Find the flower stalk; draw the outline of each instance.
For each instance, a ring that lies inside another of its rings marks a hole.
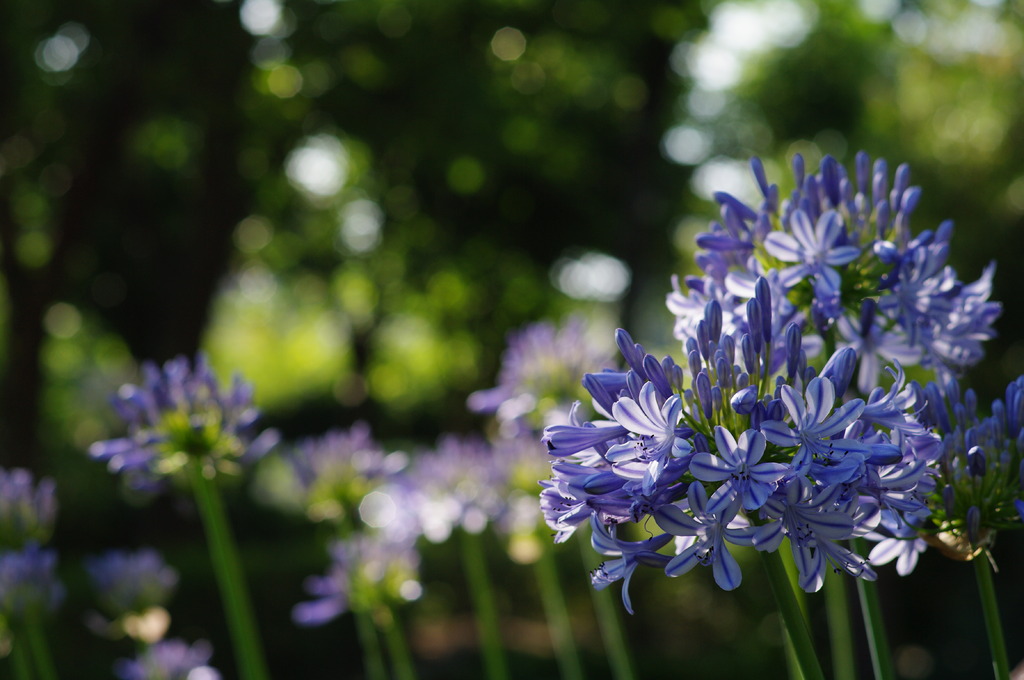
[[[33,680],[33,675],[28,650],[15,639],[9,656],[13,670],[13,674],[14,680]]]
[[[777,551],[760,551],[768,576],[769,582],[788,636],[801,671],[806,680],[824,680],[824,675],[819,661],[815,652],[808,625],[793,591],[781,557]]]
[[[604,649],[615,680],[633,680],[637,677],[614,597],[609,591],[592,589],[591,596]],[[594,567],[594,553],[586,542],[578,541],[584,565],[589,568]]]
[[[353,607],[353,614],[360,646],[363,652],[364,670],[369,680],[387,680],[386,668],[375,623],[370,612],[361,607]]]
[[[384,606],[378,613],[380,621],[379,626],[383,630],[392,661],[393,675],[396,680],[416,680],[417,676],[401,624],[392,608]]]
[[[208,547],[221,596],[239,668],[240,677],[244,680],[270,680],[257,631],[245,580],[220,494],[214,478],[207,475],[201,459],[195,459],[186,466],[206,535]]]
[[[986,551],[972,560],[975,566],[975,573],[987,631],[992,659],[994,677],[998,680],[1010,680],[1010,671],[1005,641],[999,614],[998,604],[989,560],[981,558],[989,556]]]
[[[583,680],[584,676],[579,657],[573,637],[569,612],[560,585],[554,553],[551,544],[542,541],[539,558],[535,565],[535,570],[560,674],[563,680]]]
[[[832,656],[832,665],[834,680],[856,680],[854,652],[846,585],[846,580],[833,573],[826,576],[824,585],[825,603]]]
[[[465,572],[476,615],[486,673],[488,680],[508,680],[507,663],[502,645],[492,585],[486,566],[484,552],[480,536],[463,530],[460,542]]]
[[[23,629],[25,641],[28,645],[36,672],[36,676],[41,680],[57,680],[58,676],[54,665],[53,660],[39,617],[33,612],[26,612],[26,618]]]
[[[878,593],[876,583],[858,579],[857,584],[858,594],[864,621],[874,674],[876,680],[896,680],[882,612],[881,602]],[[862,538],[854,538],[851,542],[854,549],[863,551],[865,547]]]

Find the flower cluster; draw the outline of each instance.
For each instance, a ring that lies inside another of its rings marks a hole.
[[[422,588],[418,580],[419,556],[413,543],[383,540],[379,537],[362,534],[336,541],[328,548],[332,561],[325,575],[308,577],[304,585],[306,592],[315,599],[297,604],[292,611],[292,619],[301,626],[316,626],[324,624],[353,607],[367,612],[382,601],[395,602],[415,600],[421,595]]]
[[[292,491],[290,495],[297,498],[311,519],[349,521],[358,513],[358,506],[369,493],[394,479],[407,465],[407,457],[400,453],[387,453],[373,438],[369,426],[358,421],[349,430],[333,430],[320,437],[305,439],[292,448],[285,459],[289,466]]]
[[[938,487],[930,502],[930,514],[915,524],[926,542],[937,547],[945,554],[956,559],[967,560],[974,558],[993,542],[997,530],[1022,528],[1024,519],[1024,375],[1007,385],[1004,398],[992,402],[990,415],[984,418],[979,414],[977,397],[971,388],[962,392],[956,379],[949,380],[942,387],[933,382],[921,389],[923,406],[921,420],[942,435],[941,455],[936,462]],[[912,549],[904,544],[903,554]]]
[[[165,608],[178,583],[178,572],[165,563],[159,552],[151,548],[144,548],[136,551],[111,550],[97,556],[86,557],[84,564],[102,610],[114,620],[109,621],[96,614],[89,626],[96,632],[114,637],[124,635],[149,643],[162,639],[171,620]]]
[[[283,457],[288,497],[311,519],[334,527],[335,535],[327,548],[331,561],[324,575],[310,576],[305,583],[305,591],[315,599],[297,604],[292,611],[292,619],[301,626],[323,625],[348,610],[369,612],[380,606],[419,597],[417,540],[423,532],[418,505],[422,495],[419,484],[410,473],[408,456],[401,452],[388,452],[373,437],[369,427],[358,421],[349,430],[333,430],[320,437],[304,439],[288,449]]]
[[[55,550],[42,548],[34,543],[29,543],[21,550],[0,552],[0,613],[11,619],[35,618],[41,614],[55,610],[64,599],[65,589],[56,576],[57,554]]]
[[[675,333],[680,340],[697,339],[697,326],[707,302],[716,299],[722,308],[724,330],[738,339],[743,333],[753,334],[744,307],[755,295],[754,282],[763,277],[772,292],[771,325],[773,342],[784,343],[783,329],[792,322],[800,328],[809,351],[822,345],[855,348],[860,366],[857,388],[865,396],[879,383],[883,362],[897,361],[906,366],[919,364],[944,380],[981,359],[983,341],[994,336],[992,325],[1001,312],[1000,304],[988,301],[995,265],[989,265],[979,280],[965,285],[947,263],[953,229],[951,221],[912,237],[908,224],[921,196],[920,188],[910,186],[910,170],[905,164],[898,167],[891,188],[886,161],[859,152],[853,179],[833,158],[826,155],[817,174],[806,174],[802,157],[794,156],[793,170],[796,186],[788,200],[781,201],[778,185],[768,183],[761,161],[753,159],[752,166],[763,200],[756,210],[728,193],[716,193],[722,218],[696,239],[701,250],[696,259],[704,274],[675,281],[666,303],[676,317]]]
[[[915,403],[897,364],[890,390],[877,389],[868,400],[841,400],[855,369],[852,349],[837,350],[820,373],[807,366],[798,326],[790,322],[781,344],[771,335],[771,293],[762,277],[757,283],[758,294],[747,304],[750,333],[742,333],[738,343],[723,330],[721,305],[713,299],[698,326],[698,339],[688,340],[688,372],[668,357],[659,361],[620,330],[616,338],[629,370],[586,375],[584,381],[603,420],[548,427],[544,439],[555,461],[553,479],[543,482],[542,505],[548,523],[563,541],[582,523],[591,522],[595,549],[614,558],[592,576],[597,587],[628,578],[639,564],[654,565],[675,577],[699,564],[712,567],[717,585],[729,591],[740,584],[741,574],[728,546],[739,545],[774,551],[788,537],[803,590],[819,590],[827,566],[867,580],[876,578],[866,559],[845,547],[844,540],[876,529],[883,509],[898,515],[925,512],[924,498],[935,488],[927,465],[938,453],[937,440],[914,419]],[[666,533],[638,542],[621,539],[626,524],[644,525],[650,517]],[[673,555],[658,552],[672,542]],[[773,376],[772,366],[783,366],[782,374]]]
[[[26,618],[33,618],[57,608],[64,598],[65,590],[56,574],[57,554],[55,550],[41,547],[51,536],[57,512],[56,487],[52,479],[44,478],[36,482],[31,473],[24,469],[0,470],[0,616],[16,621]]]
[[[258,430],[258,411],[252,404],[253,388],[236,376],[229,390],[223,391],[204,357],[201,353],[190,367],[188,358],[180,357],[167,362],[161,367],[149,362],[142,365],[143,385],[124,384],[112,400],[115,410],[128,427],[128,436],[94,443],[89,450],[90,457],[106,462],[112,472],[125,473],[130,484],[142,488],[151,487],[161,478],[179,471],[191,461],[197,461],[209,472],[237,472],[239,465],[254,462],[277,444],[278,436],[274,430]]]
[[[115,676],[120,680],[220,680],[221,676],[217,670],[208,665],[213,653],[211,646],[205,641],[198,641],[191,645],[180,639],[168,639],[147,647],[134,660],[124,659],[118,660],[114,667]]]
[[[502,357],[497,386],[472,393],[467,402],[469,409],[475,413],[495,414],[505,436],[513,436],[524,429],[529,430],[564,420],[569,405],[579,398],[578,376],[585,371],[612,365],[612,356],[589,337],[584,322],[578,318],[571,318],[559,326],[546,322],[533,323],[509,334],[505,351]]]
[[[51,536],[57,512],[56,488],[53,479],[44,478],[35,483],[32,475],[28,470],[17,468],[8,471],[0,468],[0,549],[19,549],[29,542],[40,544],[47,542]]]
[[[508,508],[506,493],[508,488],[511,458],[499,458],[490,443],[479,437],[448,434],[440,437],[432,450],[420,452],[413,461],[412,477],[416,480],[417,507],[424,536],[433,543],[446,541],[454,529],[461,528],[471,533],[478,533],[484,530],[490,522],[500,521]]]

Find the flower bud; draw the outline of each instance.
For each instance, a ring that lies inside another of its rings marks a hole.
[[[943,487],[942,494],[943,508],[947,517],[951,517],[955,515],[955,492],[952,486],[948,485]]]
[[[698,398],[700,402],[704,416],[709,420],[712,416],[712,400],[710,379],[707,373],[702,370],[697,376],[695,380],[695,384],[697,391]]]
[[[972,505],[968,510],[966,516],[966,527],[967,537],[972,546],[978,546],[980,541],[981,519],[981,513],[978,507]]]
[[[763,339],[762,312],[761,306],[755,297],[746,302],[746,313],[749,331],[753,345],[753,349],[755,353],[760,353]]]
[[[723,315],[720,303],[716,300],[711,300],[705,306],[705,319],[707,322],[708,333],[711,340],[716,341],[722,335]]]
[[[971,475],[975,477],[984,477],[986,469],[986,457],[983,449],[979,446],[974,446],[969,450],[967,454],[968,470]]]
[[[764,277],[758,277],[755,286],[755,297],[758,301],[761,311],[761,331],[763,339],[766,344],[770,344],[772,337],[772,303],[770,286]]]
[[[711,356],[709,348],[710,338],[710,334],[707,322],[703,318],[697,323],[696,330],[697,342],[701,357],[706,360],[710,358]]]
[[[730,401],[731,408],[736,413],[740,415],[749,415],[758,401],[758,394],[756,386],[750,385],[740,390],[733,395]]]

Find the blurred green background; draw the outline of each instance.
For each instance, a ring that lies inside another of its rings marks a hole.
[[[92,639],[80,620],[89,603],[80,556],[109,547],[155,545],[184,573],[171,633],[215,642],[214,665],[234,676],[193,510],[172,498],[139,505],[84,450],[118,430],[105,399],[120,383],[136,379],[136,361],[206,350],[223,376],[238,370],[254,384],[267,421],[291,439],[366,419],[381,440],[397,447],[483,426],[463,405],[469,392],[493,385],[506,332],[527,322],[576,312],[609,329],[621,324],[649,348],[673,351],[672,319],[663,305],[671,274],[692,272],[692,239],[717,213],[711,191],[754,195],[746,159],[759,154],[786,195],[792,153],[804,153],[810,169],[827,152],[849,167],[858,148],[913,167],[912,183],[925,189],[912,226],[919,231],[950,217],[958,225],[950,260],[966,282],[997,259],[994,299],[1006,305],[985,361],[966,378],[987,404],[1024,368],[1024,318],[1017,260],[1024,251],[1024,3],[1017,0],[759,0],[658,2],[647,0],[138,0],[134,2],[11,0],[0,4],[0,324],[0,463],[56,476],[63,505],[56,540],[70,594],[59,620],[60,667],[68,677],[108,677],[110,660],[132,650]],[[672,582],[651,572],[634,579],[636,615],[627,620],[635,654],[646,674],[785,677],[777,623],[755,564],[738,593],[721,593],[703,572]],[[320,572],[326,560],[313,527],[261,504],[243,485],[230,494],[275,678],[359,678],[351,621],[300,631],[287,618],[306,574]],[[928,553],[911,579],[884,567],[881,581],[898,667],[905,678],[972,678],[988,672],[987,647],[968,568]],[[479,677],[457,559],[441,546],[425,550],[425,598],[410,612],[413,644],[425,678]],[[534,585],[494,542],[494,566],[508,586],[500,601],[520,678],[556,676]],[[995,549],[1012,663],[1024,657],[1020,537],[1007,535]],[[607,677],[575,546],[564,546],[562,568],[592,677]]]

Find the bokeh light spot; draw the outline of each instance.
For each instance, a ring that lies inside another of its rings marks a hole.
[[[523,33],[516,28],[508,27],[504,27],[495,32],[490,44],[492,52],[495,56],[504,61],[513,61],[519,58],[525,53],[526,47],[526,39]]]

